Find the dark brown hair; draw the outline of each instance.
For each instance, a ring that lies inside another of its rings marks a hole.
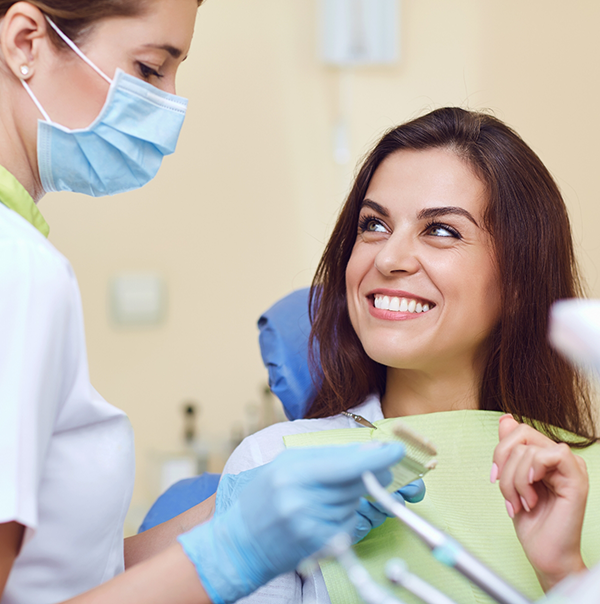
[[[585,445],[595,438],[594,426],[587,381],[550,347],[547,338],[548,315],[551,304],[558,299],[582,296],[582,287],[576,264],[567,210],[557,185],[539,158],[512,129],[491,115],[454,108],[441,108],[388,131],[364,160],[318,266],[311,290],[310,311],[313,325],[310,338],[311,358],[319,388],[307,417],[315,418],[333,415],[357,405],[372,393],[385,394],[387,368],[367,356],[350,322],[346,297],[345,272],[356,239],[360,209],[371,179],[380,163],[391,154],[403,149],[418,150],[447,147],[468,163],[487,188],[488,203],[484,215],[485,224],[492,237],[501,281],[501,318],[488,340],[488,354],[480,389],[480,409],[510,412],[519,420],[528,420],[556,440],[562,440],[553,426],[576,433]]]
[[[52,19],[57,26],[72,40],[76,43],[80,42],[90,30],[95,22],[112,17],[132,17],[142,14],[146,9],[152,0],[25,0],[30,4],[37,7],[41,11]],[[5,15],[12,5],[16,4],[18,0],[0,0],[0,19]],[[49,30],[51,38],[58,47],[67,47],[61,39],[53,30]],[[198,0],[199,6],[203,0]]]

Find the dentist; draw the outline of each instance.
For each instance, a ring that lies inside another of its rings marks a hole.
[[[382,482],[390,479],[387,468],[403,456],[402,448],[393,444],[363,451],[357,447],[289,451],[256,471],[227,510],[208,522],[213,502],[201,504],[173,520],[123,542],[122,529],[133,486],[134,461],[131,427],[125,415],[102,399],[89,382],[80,294],[69,262],[46,240],[49,228],[35,203],[48,191],[72,191],[94,196],[111,195],[144,186],[156,173],[165,154],[173,153],[186,111],[186,100],[175,95],[175,75],[190,46],[198,0],[0,0],[0,604],[46,604],[66,601],[81,604],[234,602],[321,548],[337,531],[363,535],[365,524],[383,521],[365,509],[361,473],[366,470],[377,472]]]

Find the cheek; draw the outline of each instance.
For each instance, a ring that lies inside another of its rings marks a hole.
[[[347,304],[351,322],[355,330],[358,330],[357,319],[358,306],[361,300],[361,296],[359,292],[364,277],[370,269],[373,263],[363,246],[357,244],[354,248],[346,268],[345,277]]]
[[[468,296],[466,300],[466,306],[481,329],[489,332],[496,324],[500,318],[501,302],[501,294],[499,276],[495,263],[490,262],[485,266],[480,266],[479,270],[472,273],[473,277],[468,280],[465,284],[465,292]]]
[[[357,264],[354,255],[352,255],[346,268],[345,276],[346,296],[349,315],[354,328],[356,331],[355,310],[355,301],[357,297],[358,286],[360,282],[357,274],[358,270]]]

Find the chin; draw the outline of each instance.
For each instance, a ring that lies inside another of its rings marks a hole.
[[[380,346],[364,347],[367,356],[374,361],[389,368],[404,369],[417,369],[425,365],[425,360],[422,355],[417,355],[412,351],[399,351],[397,348],[393,350],[387,350]]]

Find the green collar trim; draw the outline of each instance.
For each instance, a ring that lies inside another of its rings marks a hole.
[[[48,238],[49,230],[49,226],[40,212],[31,196],[12,174],[0,165],[0,201],[21,216],[31,224],[41,233]]]

